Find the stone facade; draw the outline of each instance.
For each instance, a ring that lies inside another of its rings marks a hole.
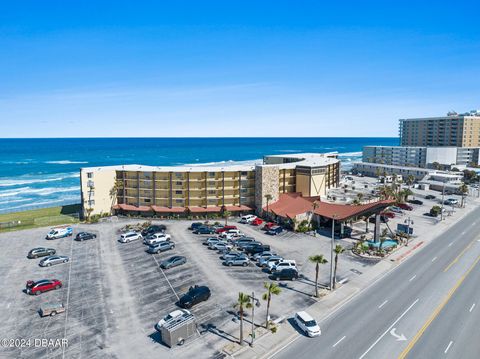
[[[269,203],[273,203],[279,200],[279,167],[272,165],[257,165],[255,169],[255,204],[257,211],[261,211],[262,208],[266,206],[267,202],[265,197],[268,193],[271,197]]]

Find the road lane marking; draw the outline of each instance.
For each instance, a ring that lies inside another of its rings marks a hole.
[[[173,292],[177,298],[178,301],[180,299],[170,282],[164,272],[154,255],[152,255],[153,258],[157,265],[170,287]]]
[[[344,336],[334,344],[333,343],[332,347],[336,347],[336,345],[337,345],[347,337],[345,336]]]
[[[411,309],[419,300],[418,298],[417,298],[392,324],[391,325],[364,353],[359,357],[359,359],[363,359],[370,351],[386,334],[390,332],[390,331]]]
[[[474,303],[473,303],[469,310],[469,312],[472,312],[476,304]]]
[[[446,354],[450,348],[453,343],[453,341],[450,341],[444,352]]]
[[[437,258],[438,257],[434,257],[431,262],[434,262]]]
[[[444,300],[440,303],[432,314],[408,345],[398,357],[398,359],[404,359],[408,354],[421,337],[426,330],[434,320],[439,314],[445,305],[446,305],[453,295],[480,260],[480,256],[479,255],[471,266],[460,278],[455,285],[449,292],[446,296]]]
[[[388,302],[388,301],[389,300],[385,300],[385,301],[377,307],[380,309]]]
[[[448,246],[449,247],[453,245],[453,242],[450,242]]]
[[[473,244],[475,240],[471,242],[460,252],[460,253],[444,270],[444,272],[447,272],[454,264],[458,262],[458,261]]]
[[[416,277],[416,275],[413,276],[413,277],[409,279],[409,282],[415,279]]]

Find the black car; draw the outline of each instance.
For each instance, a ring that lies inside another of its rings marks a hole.
[[[215,229],[210,227],[202,226],[200,226],[193,230],[193,233],[196,234],[213,234],[215,233]]]
[[[166,226],[164,225],[150,225],[150,226],[143,230],[142,230],[141,234],[145,237],[151,234],[160,233],[158,232],[163,232],[166,230]]]
[[[27,258],[32,259],[40,257],[48,256],[56,254],[56,250],[52,248],[51,248],[37,247],[39,248],[34,248],[28,252]]]
[[[195,229],[204,225],[202,222],[194,222],[194,224],[193,222],[189,228],[191,230],[195,230]]]
[[[182,256],[174,256],[165,260],[160,263],[160,267],[163,269],[168,269],[177,266],[185,264],[187,262],[186,257]]]
[[[85,232],[81,232],[77,234],[75,238],[76,241],[82,241],[91,239],[96,238],[96,234]]]
[[[411,199],[413,200],[408,200],[408,204],[409,203],[417,205],[423,205],[423,201],[416,199]]]
[[[424,197],[427,199],[434,199],[437,197],[433,195],[428,195]]]
[[[249,255],[253,255],[259,253],[265,252],[266,251],[270,251],[270,246],[268,245],[254,244],[252,245],[248,245],[244,247],[243,248],[244,252]]]
[[[389,221],[388,217],[384,216],[385,215],[380,215],[380,222],[383,223],[387,223]],[[370,224],[371,223],[375,223],[375,216],[371,216],[369,219]]]
[[[210,289],[206,286],[200,286],[196,285],[188,289],[190,290],[179,299],[178,304],[181,308],[188,309],[197,304],[201,302],[209,299],[211,295]]]
[[[270,277],[275,280],[279,281],[280,280],[290,280],[294,281],[294,280],[298,279],[299,275],[297,270],[293,268],[285,268],[279,271],[275,271]]]

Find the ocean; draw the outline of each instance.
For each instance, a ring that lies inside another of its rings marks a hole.
[[[64,139],[0,139],[0,213],[20,211],[28,209],[77,203],[80,203],[79,178],[79,168],[86,167],[124,164],[169,165],[223,164],[252,163],[260,161],[265,154],[284,154],[304,152],[338,152],[343,168],[347,168],[352,161],[360,160],[362,147],[366,145],[398,145],[398,138],[68,138]]]

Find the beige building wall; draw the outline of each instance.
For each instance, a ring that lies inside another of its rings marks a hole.
[[[321,196],[326,194],[326,174],[311,175],[313,176],[302,174],[297,174],[296,180],[296,184],[297,192],[302,193],[302,196],[307,197]]]
[[[92,208],[91,215],[106,213],[110,214],[112,205],[116,204],[116,198],[115,191],[111,191],[115,186],[116,177],[114,170],[99,170],[89,169],[83,170],[83,168],[80,172],[82,209],[84,218],[88,213],[88,209]]]

